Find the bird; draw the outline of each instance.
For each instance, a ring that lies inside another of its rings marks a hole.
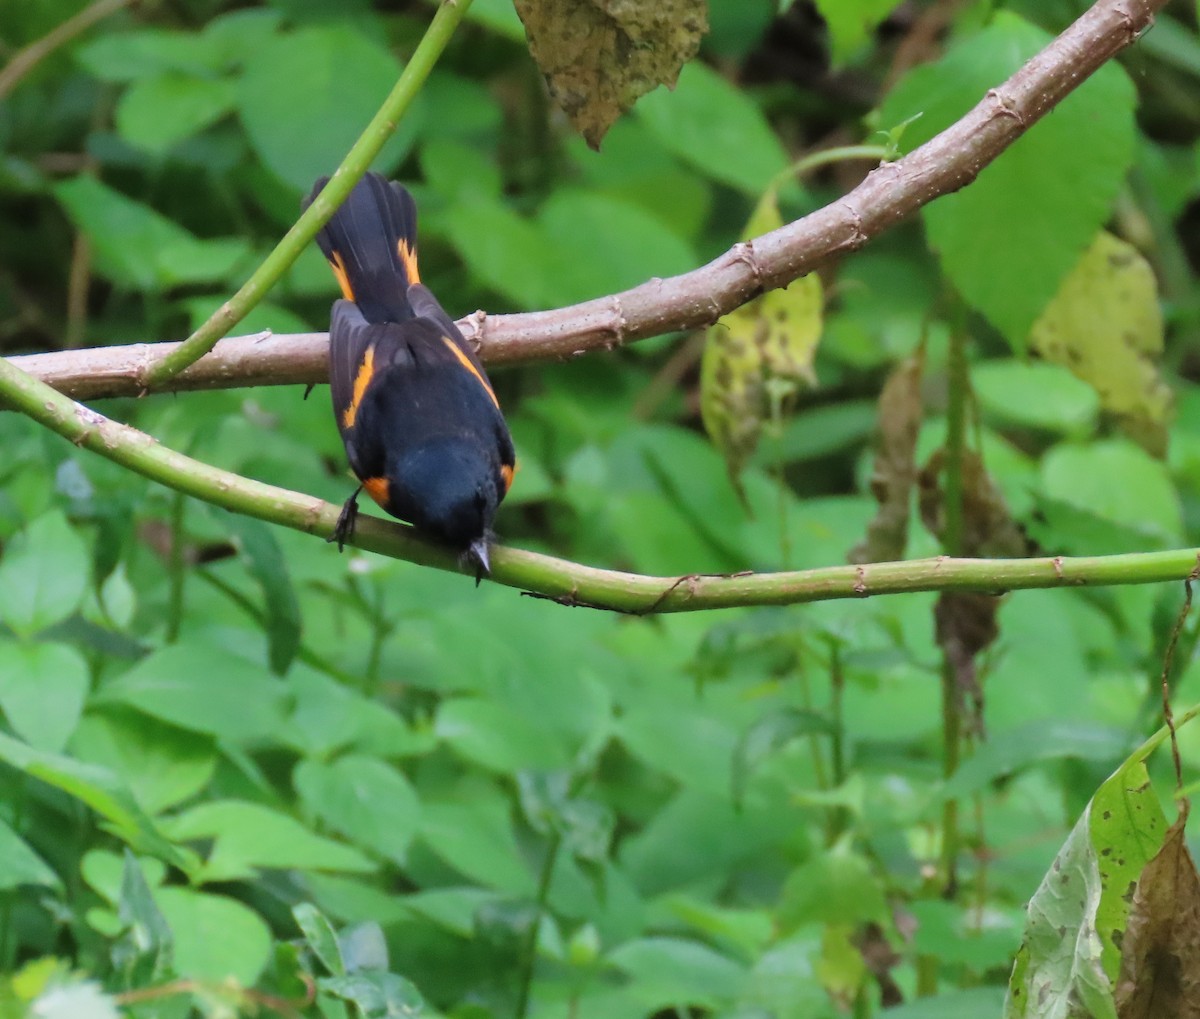
[[[315,238],[344,295],[331,306],[329,370],[333,410],[350,466],[360,485],[344,504],[331,538],[341,551],[355,529],[359,493],[364,490],[387,513],[414,526],[422,534],[458,551],[462,561],[475,567],[476,583],[491,570],[489,547],[496,510],[511,486],[517,461],[511,435],[494,390],[477,355],[432,292],[420,281],[417,253],[417,209],[411,194],[401,185],[371,171],[363,176]],[[330,178],[319,178],[303,205],[310,205]]]

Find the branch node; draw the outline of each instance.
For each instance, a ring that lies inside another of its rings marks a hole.
[[[470,334],[465,337],[472,345],[477,353],[482,346],[486,320],[488,316],[486,310],[478,309],[458,322],[460,329],[464,324],[470,327]]]
[[[864,597],[868,595],[867,582],[867,574],[865,566],[861,564],[857,566],[855,573],[856,578],[853,586],[853,590],[856,595]]]
[[[1063,556],[1055,556],[1052,561],[1052,563],[1056,577],[1060,582],[1064,580],[1063,561]]]
[[[749,266],[754,282],[754,287],[747,299],[759,295],[766,289],[764,281],[764,272],[754,249],[753,240],[736,243],[732,248],[730,253],[734,262],[741,262]]]
[[[985,96],[996,104],[1000,116],[1010,118],[1022,128],[1028,127],[1028,123],[1024,114],[1019,108],[1017,104],[1005,91],[1003,87],[989,89]]]

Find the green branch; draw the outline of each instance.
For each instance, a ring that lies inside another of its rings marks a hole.
[[[160,359],[146,372],[145,381],[148,389],[161,385],[208,353],[220,339],[256,305],[287,270],[350,192],[391,136],[435,64],[473,0],[441,0],[438,10],[392,91],[317,198],[313,201],[245,284],[184,342]]]
[[[532,552],[499,546],[492,550],[492,581],[565,604],[636,614],[694,611],[755,605],[782,605],[923,591],[976,590],[999,593],[1017,589],[1142,584],[1183,580],[1200,564],[1200,549],[1069,558],[1049,557],[1009,560],[983,560],[943,557],[910,561],[833,567],[778,573],[655,577],[594,568]],[[142,432],[109,419],[73,401],[0,358],[0,401],[75,443],[163,485],[217,506],[324,538],[331,536],[341,507],[316,498],[246,478],[196,460],[168,448]],[[362,549],[448,571],[464,572],[453,552],[427,542],[405,525],[365,515],[359,517],[352,544]]]

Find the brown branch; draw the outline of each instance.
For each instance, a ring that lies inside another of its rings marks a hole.
[[[933,199],[960,189],[1109,58],[1136,40],[1167,0],[1099,0],[1085,14],[1004,83],[989,91],[974,109],[956,123],[898,162],[879,165],[859,186],[836,202],[762,237],[737,245],[707,265],[677,277],[651,280],[628,291],[556,310],[499,316],[478,311],[459,323],[465,334],[479,345],[481,355],[492,365],[568,357],[668,332],[708,325],[766,289],[782,287],[834,257],[856,250]],[[321,382],[327,380],[324,333],[230,338],[170,384],[178,389]],[[148,364],[169,349],[164,344],[31,355],[13,360],[18,366],[77,399],[142,393]]]

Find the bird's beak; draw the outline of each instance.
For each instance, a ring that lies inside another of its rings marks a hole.
[[[487,541],[485,537],[480,537],[469,545],[467,552],[468,559],[476,565],[476,579],[477,587],[484,575],[490,575],[490,561]]]

